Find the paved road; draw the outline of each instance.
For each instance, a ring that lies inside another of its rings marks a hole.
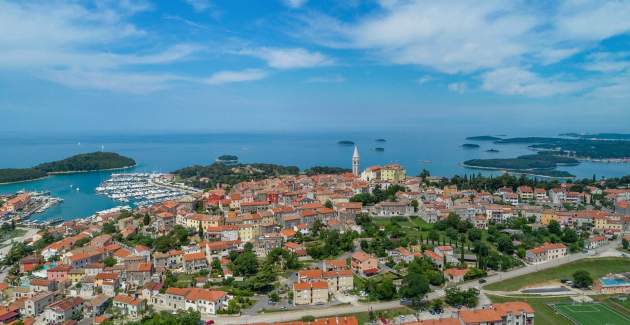
[[[203,317],[206,319],[213,319],[219,324],[252,324],[262,322],[276,322],[299,319],[305,316],[324,317],[369,311],[370,309],[375,311],[393,309],[402,307],[399,301],[390,301],[365,304],[361,303],[350,305],[331,307],[324,307],[320,309],[315,309],[299,310],[255,315]],[[589,254],[580,253],[570,255],[554,261],[537,265],[528,265],[524,267],[506,272],[500,272],[493,276],[486,278],[486,284],[491,284],[530,273],[536,272],[551,268],[585,258],[597,257],[618,246],[619,241],[611,242]],[[444,290],[440,289],[432,292],[427,295],[428,300],[443,298],[445,294]],[[479,283],[475,281],[458,285],[460,289],[479,288]]]
[[[35,228],[31,228],[17,227],[22,228],[28,231],[22,236],[15,237],[11,239],[4,241],[0,245],[6,245],[0,249],[0,259],[3,259],[6,254],[8,253],[12,246],[12,242],[20,242],[35,235],[40,229]],[[8,267],[1,271],[0,272],[0,282],[3,282],[7,275],[9,270]]]

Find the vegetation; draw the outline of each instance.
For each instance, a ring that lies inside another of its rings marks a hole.
[[[305,174],[309,176],[321,174],[342,174],[351,172],[351,170],[346,168],[335,167],[321,166],[316,166],[303,170]]]
[[[337,142],[340,145],[354,145],[355,143],[353,141],[347,140],[341,140]]]
[[[578,270],[573,274],[574,284],[576,287],[581,288],[587,288],[591,286],[593,282],[593,280],[588,271],[584,270]]]
[[[465,143],[460,146],[466,149],[475,149],[480,147],[481,146],[477,144]]]
[[[125,322],[125,324],[130,325],[172,325],[176,324],[181,325],[199,325],[201,318],[199,312],[188,310],[190,311],[184,311],[173,314],[167,311],[162,311],[158,313],[154,313],[147,316],[138,321],[129,322]],[[102,323],[107,325],[111,325],[115,324],[113,321],[109,320]]]
[[[221,163],[214,163],[207,166],[196,165],[177,170],[173,173],[190,185],[199,188],[213,188],[220,184],[229,185],[234,185],[241,182],[253,180],[260,180],[274,176],[289,175],[297,175],[299,172],[299,168],[294,166],[285,166],[270,164],[263,164],[259,163],[253,164],[240,164],[228,165]]]
[[[477,141],[496,141],[501,140],[501,138],[493,136],[489,136],[485,135],[486,136],[475,136],[467,137],[466,140]]]
[[[464,306],[469,308],[473,308],[477,306],[478,300],[479,290],[474,288],[470,288],[464,291],[459,289],[458,287],[446,289],[446,295],[445,302],[449,305],[458,308]]]
[[[525,137],[521,138],[512,138],[499,140],[495,143],[508,144],[529,144],[529,147],[542,150],[549,150],[559,154],[570,152],[574,154],[576,157],[598,159],[604,159],[625,158],[630,157],[630,141],[611,140],[607,141],[579,138],[581,139],[550,138],[552,137]]]
[[[559,280],[565,278],[571,278],[574,273],[579,270],[587,271],[593,278],[598,278],[610,273],[626,272],[630,267],[630,260],[622,258],[610,257],[602,258],[585,259],[566,264],[553,268],[547,269],[543,272],[537,272],[491,284],[483,287],[488,290],[507,291],[513,291],[518,290],[524,287],[538,284],[554,280]]]
[[[589,134],[567,133],[563,133],[565,134],[560,134],[560,136],[564,136],[576,138],[587,139],[613,140],[630,140],[630,134],[612,133],[603,133]]]
[[[16,182],[36,179],[44,177],[52,173],[66,173],[86,171],[92,171],[108,169],[129,167],[136,164],[134,160],[120,155],[116,153],[104,152],[94,152],[92,153],[79,154],[62,160],[44,163],[31,168],[26,168],[18,169],[14,168],[6,169],[0,169],[0,183]]]
[[[393,185],[389,186],[386,190],[382,190],[378,184],[370,195],[370,193],[363,193],[355,195],[349,200],[352,202],[362,202],[364,205],[373,204],[384,201],[395,201],[396,197],[396,193],[400,192],[404,192],[407,190],[404,186],[398,185]]]
[[[27,180],[31,180],[40,178],[45,177],[48,175],[46,172],[36,169],[32,168],[25,168],[21,169],[15,168],[11,168],[7,169],[0,169],[0,183],[7,183],[23,181]]]
[[[560,157],[549,154],[535,154],[531,155],[525,155],[514,158],[481,159],[468,160],[464,162],[465,165],[471,167],[489,168],[496,169],[503,169],[519,171],[527,171],[545,169],[551,169],[555,168],[560,164],[568,165],[571,164],[578,164],[578,161],[572,158]]]

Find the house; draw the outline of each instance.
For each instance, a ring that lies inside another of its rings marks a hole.
[[[564,244],[560,243],[545,243],[542,245],[526,251],[526,259],[529,263],[536,264],[542,263],[554,260],[563,257],[567,255],[567,248]]]
[[[55,300],[55,296],[53,292],[42,292],[38,294],[29,298],[24,302],[24,306],[21,311],[22,314],[29,316],[37,316],[44,312],[46,306],[52,304]]]
[[[225,291],[210,290],[199,288],[175,288],[171,287],[166,290],[164,294],[157,294],[152,298],[152,302],[157,306],[175,311],[176,310],[186,310],[190,308],[203,314],[216,314],[218,310],[226,306],[228,302],[228,297]]]
[[[459,312],[459,317],[464,325],[534,325],[534,311],[532,307],[525,302],[508,302],[506,303],[500,303],[491,305],[486,308],[473,310],[463,310]]]
[[[194,273],[204,269],[208,269],[208,262],[206,256],[203,252],[193,253],[184,255],[183,260],[184,269],[189,273]]]
[[[414,212],[413,208],[408,200],[399,200],[401,201],[392,202],[386,201],[380,202],[370,208],[370,211],[374,216],[379,217],[408,216],[412,215]]]
[[[28,255],[30,256],[23,257],[19,262],[19,267],[20,273],[26,273],[34,271],[37,267],[39,267],[41,259],[39,256],[35,255]]]
[[[375,274],[379,272],[378,264],[378,260],[374,257],[364,252],[357,252],[351,255],[351,267],[352,271],[359,275],[366,276],[370,276]]]
[[[325,281],[317,281],[313,282],[297,282],[293,284],[293,301],[294,305],[311,305],[324,304],[328,302],[329,291],[328,288],[328,283]]]
[[[123,314],[128,315],[134,317],[138,317],[144,312],[146,308],[145,301],[123,294],[117,294],[113,299],[113,307]]]
[[[607,239],[603,236],[599,235],[595,236],[593,236],[587,239],[585,245],[587,249],[595,249],[599,247],[603,246],[607,243]]]
[[[322,263],[322,267],[323,271],[338,271],[349,268],[348,267],[348,266],[345,259],[325,259]]]
[[[70,297],[54,303],[46,307],[44,313],[44,321],[48,324],[60,324],[66,321],[80,318],[82,314],[84,302],[83,298],[77,297]]]
[[[52,268],[47,271],[47,278],[48,280],[55,281],[59,283],[63,282],[68,278],[69,272],[73,268],[67,265],[59,265],[53,268]]]
[[[447,281],[452,283],[456,283],[463,282],[465,278],[465,276],[468,271],[468,269],[464,268],[450,268],[443,271],[444,276]]]

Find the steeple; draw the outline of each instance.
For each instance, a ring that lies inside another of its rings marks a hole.
[[[358,149],[359,148],[355,145],[353,154],[352,159],[352,172],[355,176],[359,176],[360,157]]]

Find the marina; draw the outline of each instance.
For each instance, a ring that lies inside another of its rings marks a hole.
[[[101,184],[96,189],[97,193],[108,197],[114,200],[136,206],[143,206],[153,204],[164,201],[179,198],[186,195],[190,192],[183,188],[173,186],[168,184],[171,177],[167,174],[155,173],[125,173],[123,174],[112,174],[110,178]]]

